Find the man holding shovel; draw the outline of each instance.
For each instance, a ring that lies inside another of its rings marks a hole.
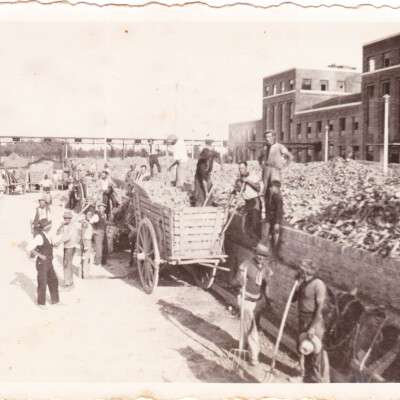
[[[250,365],[255,366],[259,365],[259,354],[260,350],[259,337],[256,321],[256,306],[259,300],[264,296],[268,299],[268,292],[267,279],[272,275],[272,271],[266,263],[266,258],[269,254],[267,247],[261,243],[258,243],[254,258],[246,260],[239,266],[239,270],[237,275],[233,282],[233,286],[242,286],[241,319],[241,330],[240,347],[248,348],[250,355]]]

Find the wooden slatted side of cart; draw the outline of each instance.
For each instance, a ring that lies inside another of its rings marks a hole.
[[[161,268],[167,264],[184,266],[192,265],[194,278],[200,287],[207,289],[212,286],[217,269],[229,270],[219,265],[228,258],[224,253],[224,228],[227,222],[228,208],[218,207],[185,207],[173,209],[157,203],[151,200],[144,189],[139,185],[135,183],[134,196],[137,236],[137,259],[140,278],[144,291],[150,294],[158,284],[159,273]]]

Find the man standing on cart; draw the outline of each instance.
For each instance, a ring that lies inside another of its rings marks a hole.
[[[176,165],[176,176],[175,187],[182,187],[184,184],[184,172],[188,159],[186,144],[182,138],[179,138],[175,135],[171,135],[167,137],[167,142],[172,145],[173,158],[173,162],[168,169],[169,172]]]

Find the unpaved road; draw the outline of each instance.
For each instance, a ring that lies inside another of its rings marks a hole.
[[[264,355],[260,356],[262,363],[258,368],[245,368],[245,372],[229,371],[228,349],[236,347],[239,333],[239,322],[223,302],[212,294],[196,287],[188,273],[177,267],[168,269],[161,276],[159,286],[153,295],[147,295],[141,290],[137,272],[127,267],[128,254],[116,254],[111,257],[107,277],[102,270],[95,270],[96,278],[84,280],[74,277],[75,287],[73,291],[60,294],[62,306],[49,306],[46,311],[36,307],[36,271],[34,263],[27,255],[24,249],[31,236],[29,226],[29,215],[36,206],[39,194],[29,193],[25,195],[13,195],[0,197],[0,253],[2,257],[0,272],[0,290],[2,294],[0,305],[0,374],[2,382],[203,382],[261,382],[264,378],[272,347],[268,339],[262,337]],[[277,381],[286,382],[289,375],[296,375],[297,362],[286,353],[279,354]],[[63,209],[61,200],[55,199],[52,209],[54,215],[53,231],[60,223]],[[61,285],[63,283],[61,249],[57,249],[54,265]],[[81,260],[76,256],[74,262],[76,268]]]

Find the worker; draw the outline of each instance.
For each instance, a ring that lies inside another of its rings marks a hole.
[[[233,286],[244,286],[245,291],[244,302],[244,315],[242,316],[244,325],[244,346],[248,348],[250,355],[250,365],[255,366],[259,365],[259,356],[260,348],[259,337],[256,320],[257,322],[256,308],[257,304],[263,297],[269,302],[268,284],[268,280],[272,275],[272,271],[267,261],[269,255],[268,248],[260,242],[257,244],[255,256],[242,262],[236,276],[232,282]]]
[[[48,285],[51,299],[51,304],[55,304],[59,303],[58,279],[53,266],[53,242],[50,235],[51,225],[51,221],[45,219],[41,219],[38,224],[38,232],[32,241],[27,245],[26,249],[28,253],[34,255],[36,259],[37,279],[38,283],[37,292],[37,298],[38,306],[43,309],[46,309],[46,296],[47,287]]]
[[[149,140],[149,159],[150,173],[151,177],[154,177],[154,165],[156,165],[158,170],[158,173],[161,173],[161,166],[158,159],[159,155],[159,147],[154,144],[154,140],[150,139],[152,140]]]
[[[45,174],[44,178],[40,183],[40,190],[45,193],[47,194],[49,200],[48,204],[51,205],[52,203],[52,198],[50,193],[52,184],[52,182],[47,174]]]
[[[293,159],[293,155],[289,152],[285,146],[276,141],[276,135],[274,131],[268,130],[264,132],[265,146],[258,159],[258,161],[263,170],[262,179],[263,179],[264,187],[265,213],[268,213],[270,198],[271,183],[275,180],[280,182],[282,181],[281,174],[281,170],[287,167]],[[269,226],[267,226],[267,231],[269,231]]]
[[[63,217],[63,221],[59,227],[56,231],[57,235],[62,235],[61,239],[57,242],[56,247],[62,243],[64,246],[63,260],[64,278],[64,284],[66,289],[72,289],[74,284],[73,279],[73,260],[78,242],[78,228],[73,220],[72,222],[73,215],[71,210],[65,210]]]
[[[104,169],[107,173],[109,178],[110,178],[111,180],[112,172],[108,164],[109,163],[105,163],[104,165]]]
[[[93,248],[92,244],[93,236],[93,232],[92,219],[94,215],[94,207],[90,206],[86,211],[84,220],[82,221],[81,230],[81,269],[81,278],[90,278],[90,268],[92,257]]]
[[[279,250],[281,229],[283,217],[283,202],[280,190],[281,182],[277,180],[273,180],[271,183],[270,192],[270,196],[269,207],[266,216],[266,225],[270,229],[265,233],[268,235],[268,239],[271,245],[272,252],[274,256],[277,256]]]
[[[326,287],[323,281],[316,276],[318,269],[315,263],[309,259],[304,259],[301,263],[297,278],[302,282],[294,296],[293,301],[298,301],[299,331],[298,349],[301,354],[301,363],[304,383],[329,383],[330,379],[329,372],[329,362],[327,352],[323,347],[322,342],[325,330],[325,325],[322,312],[324,308],[326,297]]]
[[[167,143],[172,146],[173,162],[168,169],[169,172],[176,165],[176,174],[175,187],[182,187],[184,184],[184,172],[188,159],[186,145],[183,139],[179,138],[179,140],[176,135],[170,135],[167,139]]]
[[[130,194],[131,193],[134,186],[135,179],[136,175],[136,164],[132,164],[126,175],[125,180],[128,194]]]
[[[144,163],[143,165],[141,165],[139,170],[137,171],[135,179],[135,182],[139,182],[146,181],[150,180],[150,176],[147,172],[147,167]]]
[[[213,155],[212,151],[205,147],[200,154],[199,159],[197,163],[195,176],[194,203],[195,207],[200,207],[204,205],[207,198],[207,205],[205,206],[212,205],[213,201],[212,193],[209,193],[212,188],[212,184],[211,175],[213,167]]]
[[[97,208],[91,221],[93,228],[94,255],[94,265],[100,265],[105,266],[107,265],[108,249],[107,235],[106,231],[107,225],[107,216],[105,212],[107,206],[103,203],[99,203]]]
[[[261,237],[261,211],[262,209],[260,196],[261,180],[256,172],[249,172],[247,161],[239,161],[239,178],[236,180],[232,196],[241,191],[242,186],[244,185],[242,196],[245,201],[245,205],[243,210],[242,223],[241,227],[243,232],[247,232],[251,238],[256,240],[258,242]]]
[[[31,232],[34,237],[38,234],[39,234],[39,221],[43,219],[45,219],[51,222],[52,221],[52,217],[51,212],[49,208],[49,200],[47,195],[43,194],[39,199],[39,205],[35,210],[30,219]]]

